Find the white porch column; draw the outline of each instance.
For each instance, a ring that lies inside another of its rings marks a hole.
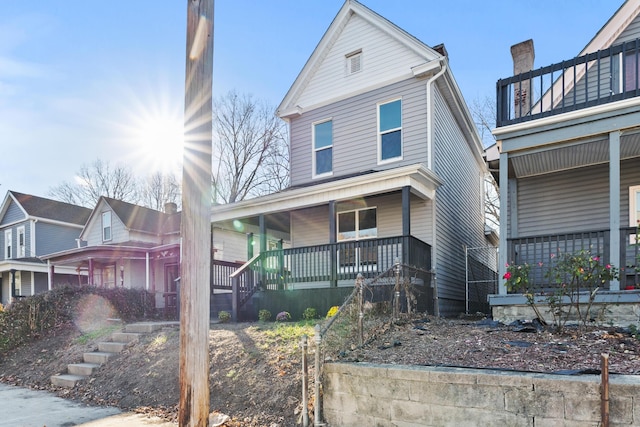
[[[618,268],[623,267],[620,257],[620,160],[620,131],[616,131],[609,134],[609,224],[610,234],[609,257],[610,263]],[[620,290],[620,281],[610,281],[610,290]]]
[[[501,295],[507,295],[507,290],[502,278],[506,271],[506,265],[508,261],[507,246],[507,236],[508,232],[507,215],[507,208],[509,204],[508,198],[509,192],[508,165],[508,154],[503,152],[500,153],[499,170],[499,177],[500,207],[501,213],[499,242],[498,267],[498,284],[498,293]]]
[[[145,259],[145,288],[148,292],[150,285],[150,261],[149,252],[146,252]]]
[[[49,291],[52,290],[53,286],[53,280],[54,270],[54,266],[52,265],[51,264],[50,260],[47,260],[47,264],[48,280],[48,289]]]

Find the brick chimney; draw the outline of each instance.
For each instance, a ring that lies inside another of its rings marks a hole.
[[[531,71],[533,68],[535,54],[534,49],[533,40],[530,39],[511,46],[511,53],[513,60],[514,71],[513,69],[514,76],[526,72]],[[529,113],[531,105],[531,87],[529,79],[518,83],[514,83],[514,118],[525,116]]]
[[[164,204],[164,212],[167,214],[173,214],[177,213],[177,204],[172,202],[168,202]]]

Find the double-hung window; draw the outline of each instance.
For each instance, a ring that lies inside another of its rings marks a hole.
[[[384,162],[402,159],[402,102],[400,98],[386,103],[378,104],[378,162]]]
[[[313,124],[313,165],[314,177],[329,175],[331,175],[332,171],[333,132],[332,120],[327,120]]]
[[[17,257],[20,258],[24,258],[26,255],[25,231],[25,228],[26,227],[22,226],[17,228]]]
[[[629,214],[630,222],[629,226],[632,227],[640,226],[640,185],[629,187]]]
[[[4,236],[5,258],[6,259],[10,259],[13,257],[12,252],[12,231],[13,230],[9,229],[5,231]]]
[[[102,240],[105,241],[110,241],[112,238],[112,229],[111,212],[107,211],[102,213]]]

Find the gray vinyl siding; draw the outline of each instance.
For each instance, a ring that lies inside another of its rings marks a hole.
[[[111,216],[112,222],[112,239],[103,243],[102,236],[102,213],[107,211],[107,209],[102,209],[104,210],[96,211],[95,215],[88,226],[88,231],[85,238],[88,246],[92,246],[106,244],[112,244],[126,242],[130,240],[128,231],[117,215],[113,211]]]
[[[520,179],[518,187],[518,237],[525,237],[534,235],[604,230],[609,229],[609,164],[601,164],[571,170]],[[629,159],[621,162],[620,213],[620,227],[627,227],[629,220],[629,186],[640,184],[640,170],[637,166],[639,159]]]
[[[301,247],[325,244],[329,242],[329,218],[328,220],[329,210],[327,205],[312,208],[297,210],[291,213],[292,247]]]
[[[35,294],[37,294],[45,292],[48,290],[48,275],[44,273],[35,272],[34,275]]]
[[[15,202],[11,200],[8,205],[7,211],[6,212],[0,223],[0,226],[12,223],[18,221],[25,220],[26,218],[25,214]]]
[[[6,246],[5,239],[5,230],[11,230],[11,255],[11,259],[17,259],[19,255],[18,254],[18,228],[24,227],[25,231],[25,256],[31,256],[30,251],[30,225],[29,221],[27,221],[14,224],[11,226],[0,229],[0,240],[1,244],[0,249],[0,260],[5,259],[5,250]]]
[[[333,124],[333,178],[370,170],[382,170],[427,161],[426,128],[426,90],[424,81],[410,79],[307,112],[290,122],[291,139],[291,184],[294,186],[315,181],[312,177],[312,123],[332,118]],[[378,165],[377,138],[377,104],[397,98],[402,98],[402,123],[403,157],[401,161]]]
[[[76,239],[78,239],[81,231],[81,228],[75,228],[38,221],[35,226],[36,238],[36,251],[35,256],[41,256],[77,247]]]
[[[640,16],[637,16],[618,37],[613,44],[616,45],[626,42],[632,41],[640,37]]]
[[[434,165],[436,174],[443,179],[444,184],[437,189],[435,201],[436,205],[436,273],[441,314],[446,316],[457,314],[465,310],[465,260],[464,245],[471,247],[485,246],[483,201],[481,169],[463,134],[439,91],[434,90]]]

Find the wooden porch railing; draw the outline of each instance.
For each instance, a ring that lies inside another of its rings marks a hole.
[[[555,257],[564,253],[573,253],[583,250],[587,250],[593,255],[599,256],[604,264],[610,264],[610,230],[598,230],[594,231],[533,236],[511,239],[507,239],[508,262],[518,264],[528,263],[531,267],[531,280],[535,287],[554,287],[546,276],[554,262]],[[639,246],[636,242],[636,227],[620,228],[620,265],[615,265],[620,271],[621,290],[628,286],[634,286],[640,284],[640,276],[636,269],[640,252]]]
[[[344,280],[352,281],[359,272],[366,277],[373,277],[393,266],[396,261],[425,270],[431,270],[431,246],[412,236],[400,236],[396,237],[332,243],[313,246],[267,251],[256,256],[239,268],[235,263],[225,263],[218,261],[212,262],[212,289],[226,289],[233,290],[233,304],[236,309],[241,307],[257,289],[270,290],[292,289],[296,284],[304,284],[308,287],[319,286],[337,286],[339,281]],[[224,277],[228,273],[228,280]]]

